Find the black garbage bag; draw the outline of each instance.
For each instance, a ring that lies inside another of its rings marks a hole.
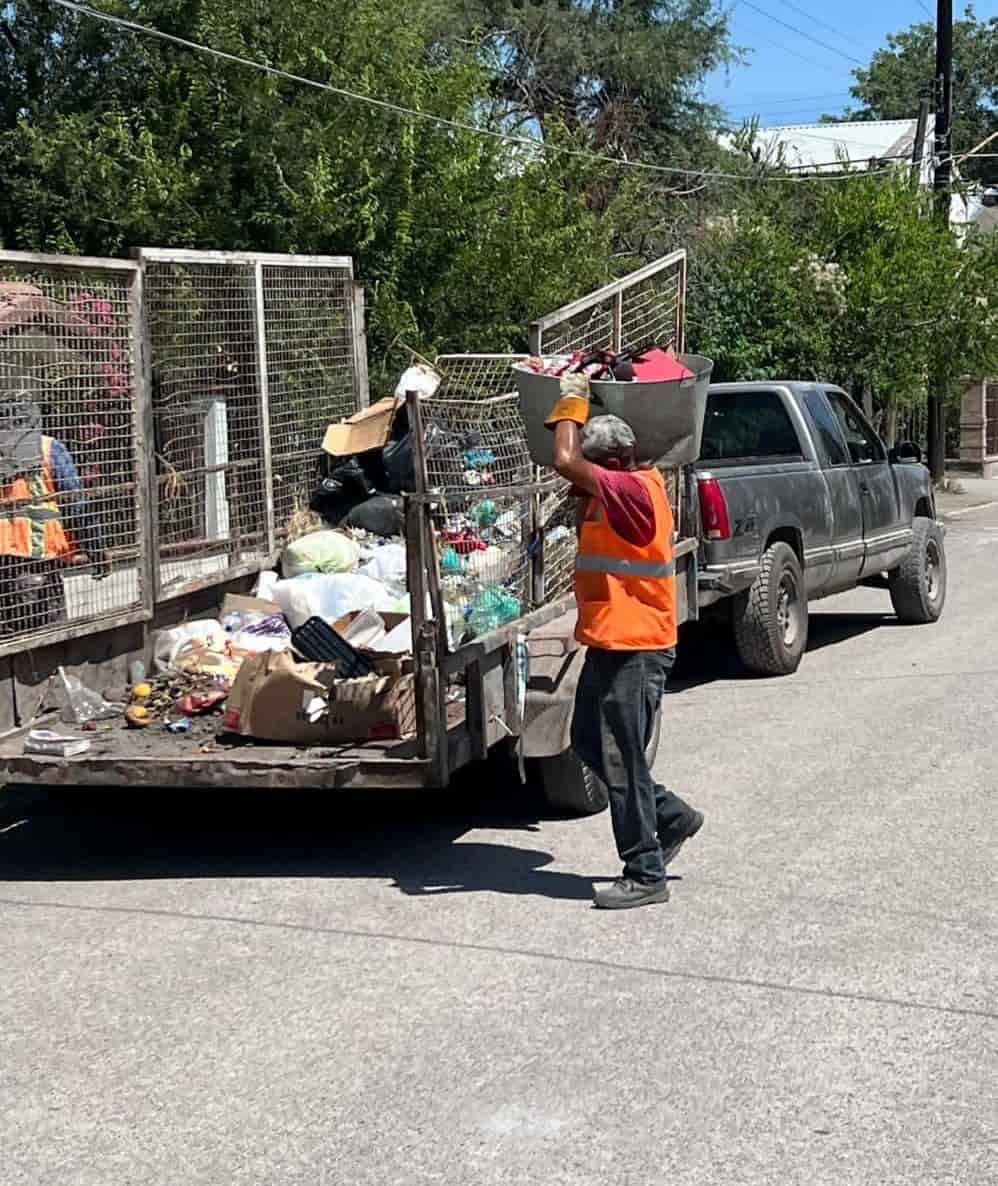
[[[424,430],[425,448],[432,485],[460,485],[463,467],[461,443],[456,436],[435,424],[429,424]],[[416,487],[414,461],[411,433],[407,431],[403,436],[391,439],[381,452],[387,478],[386,490],[394,494],[414,491]]]
[[[339,525],[362,530],[384,537],[404,536],[404,515],[402,498],[388,494],[377,494],[353,506],[339,521]]]
[[[411,436],[408,432],[398,440],[390,440],[384,447],[381,454],[386,476],[385,490],[393,494],[415,490],[415,477],[414,460]]]
[[[344,459],[339,459],[332,465],[313,493],[309,508],[335,527],[356,506],[365,501],[377,492],[376,486],[365,471],[357,456]]]

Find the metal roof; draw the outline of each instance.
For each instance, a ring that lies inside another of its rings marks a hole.
[[[863,171],[887,161],[911,161],[917,130],[917,117],[905,120],[859,121],[775,126],[757,129],[752,145],[764,158],[775,162],[781,157],[786,168],[792,171],[835,172],[845,165]],[[934,116],[929,115],[923,146],[922,182],[931,184],[934,128]],[[725,147],[734,148],[734,137],[728,133],[719,139]]]

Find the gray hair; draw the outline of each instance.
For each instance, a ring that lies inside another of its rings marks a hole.
[[[616,462],[625,468],[631,466],[635,461],[636,438],[634,432],[628,424],[617,416],[607,414],[589,419],[582,429],[581,436],[581,447],[584,458],[595,464],[605,465],[609,462]]]

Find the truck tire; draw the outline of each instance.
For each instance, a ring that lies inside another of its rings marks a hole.
[[[808,612],[806,590],[800,563],[793,549],[784,542],[776,542],[767,549],[762,558],[760,573],[748,591],[735,599],[733,606],[733,620],[736,648],[743,665],[753,674],[773,676],[790,674],[797,670],[806,647],[808,634]]]
[[[596,774],[582,763],[571,749],[554,756],[536,760],[543,796],[549,807],[558,811],[574,815],[592,815],[604,811],[609,805],[608,788]],[[653,764],[658,750],[661,731],[661,710],[656,716],[646,754],[649,765]]]
[[[889,588],[892,604],[899,621],[908,624],[927,624],[937,621],[942,612],[945,601],[947,584],[947,571],[942,531],[931,518],[919,517],[913,520],[913,539],[911,548],[902,563],[889,574]]]

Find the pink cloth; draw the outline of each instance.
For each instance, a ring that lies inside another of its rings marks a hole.
[[[656,381],[670,381],[693,377],[693,372],[680,362],[674,352],[655,348],[633,361],[636,379],[641,382]]]

